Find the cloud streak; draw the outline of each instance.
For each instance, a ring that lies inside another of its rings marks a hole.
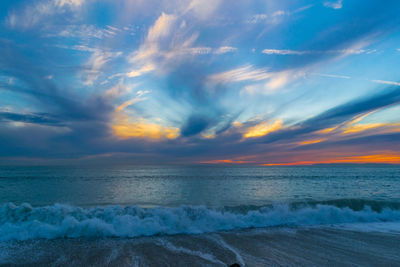
[[[3,16],[0,28],[0,156],[58,162],[86,159],[92,161],[129,162],[261,164],[303,161],[318,162],[318,155],[329,155],[320,161],[338,160],[342,158],[375,155],[388,159],[385,155],[395,155],[394,151],[400,149],[398,118],[400,100],[396,58],[398,38],[396,34],[400,20],[396,13],[400,6],[395,0],[384,4],[360,1],[347,5],[345,1],[332,1],[310,4],[306,1],[291,2],[235,1],[123,1],[39,0],[34,2],[26,1],[4,1],[0,3]]]

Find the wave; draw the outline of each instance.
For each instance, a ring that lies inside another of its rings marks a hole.
[[[144,208],[137,206],[104,206],[85,208],[61,204],[39,207],[33,207],[29,204],[15,205],[11,203],[1,204],[0,209],[0,241],[13,240],[71,238],[90,238],[113,237],[126,238],[144,236],[184,234],[195,234],[222,231],[281,226],[299,226],[362,223],[400,222],[400,210],[392,205],[372,203],[380,209],[373,208],[369,205],[360,205],[359,200],[356,208],[349,206],[344,206],[347,201],[343,201],[338,204],[319,203],[285,204],[257,207],[244,207],[214,209],[203,206],[191,206]]]

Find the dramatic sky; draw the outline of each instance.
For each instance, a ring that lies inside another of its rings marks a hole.
[[[1,0],[0,5],[0,163],[79,163],[83,162],[144,164],[151,163],[227,163],[276,164],[346,163],[370,162],[400,163],[400,0],[334,0],[330,1],[262,0],[28,0]]]

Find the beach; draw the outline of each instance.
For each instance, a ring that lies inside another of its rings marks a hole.
[[[400,216],[399,167],[361,166],[255,167],[164,166],[138,167],[133,166],[96,168],[92,167],[0,167],[0,265],[47,266],[228,266],[235,263],[243,266],[400,266]]]
[[[225,232],[195,235],[185,235],[146,237],[130,239],[66,239],[1,242],[0,262],[4,265],[45,266],[191,266],[226,266],[235,263],[245,266],[400,266],[400,233],[380,232],[363,232],[331,228],[308,229],[278,228],[276,229],[257,229],[235,232]]]

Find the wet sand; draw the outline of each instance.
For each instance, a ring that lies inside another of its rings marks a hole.
[[[278,229],[270,230],[255,229],[246,231],[214,233],[210,234],[135,238],[131,239],[66,239],[44,240],[14,241],[0,242],[0,263],[5,266],[13,265],[36,266],[182,266],[225,266],[235,263],[245,266],[400,266],[400,234],[371,232],[360,232],[328,228],[320,229]]]

